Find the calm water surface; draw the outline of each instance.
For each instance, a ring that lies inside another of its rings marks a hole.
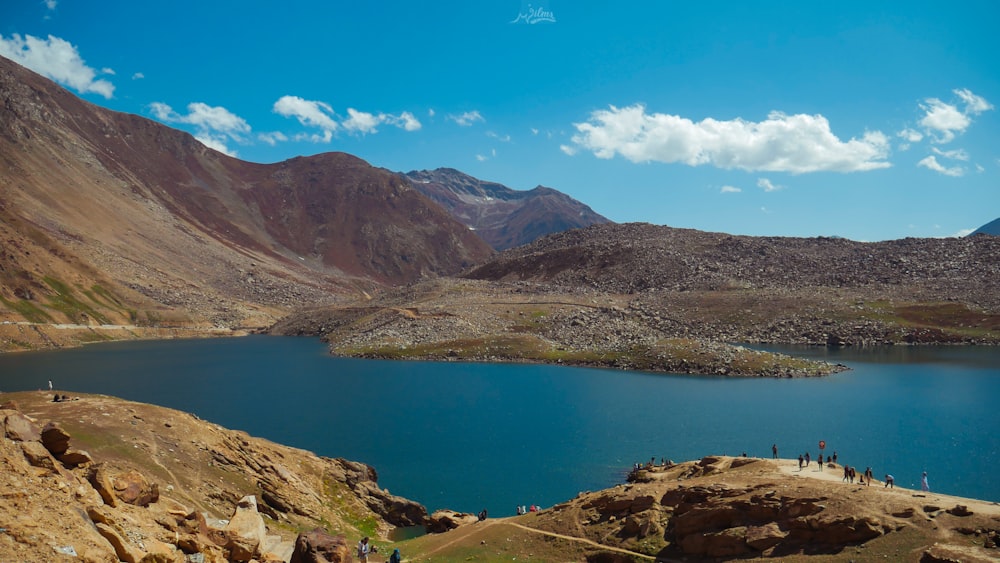
[[[1000,417],[995,409],[1000,392],[1000,349],[980,347],[892,347],[869,350],[785,349],[794,354],[820,356],[852,366],[852,371],[826,378],[793,380],[675,376],[547,366],[372,361],[332,358],[319,340],[256,336],[246,338],[112,343],[60,351],[0,355],[0,391],[43,389],[51,378],[58,390],[106,394],[180,409],[219,424],[324,455],[362,461],[377,467],[382,487],[425,504],[429,510],[446,507],[475,513],[485,507],[494,515],[512,514],[517,504],[551,505],[586,491],[618,484],[632,463],[664,457],[680,461],[715,454],[770,456],[770,445],[777,442],[782,458],[809,451],[815,459],[819,439],[846,464],[872,467],[877,477],[891,472],[901,486],[914,486],[925,469],[935,491],[1000,501]]]

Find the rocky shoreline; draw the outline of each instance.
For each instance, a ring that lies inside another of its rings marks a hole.
[[[795,461],[715,456],[687,462],[643,466],[625,484],[582,494],[549,508],[505,518],[486,518],[442,509],[429,516],[423,506],[378,488],[375,469],[362,463],[321,457],[224,428],[179,411],[97,395],[72,396],[53,403],[50,392],[3,393],[0,408],[0,559],[15,561],[84,561],[90,563],[310,563],[351,562],[354,544],[365,535],[383,549],[370,560],[383,562],[392,548],[400,548],[408,561],[487,560],[587,561],[708,560],[751,557],[799,561],[882,560],[978,562],[996,560],[1000,530],[1000,504],[912,490],[841,482],[835,467],[823,472],[796,470]],[[394,527],[423,526],[430,534],[396,542],[390,536]]]

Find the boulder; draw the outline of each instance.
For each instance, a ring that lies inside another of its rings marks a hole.
[[[355,491],[372,511],[379,515],[392,525],[400,527],[409,527],[419,525],[424,525],[428,517],[426,508],[419,504],[408,499],[390,494],[389,492],[378,487],[374,481],[366,481],[355,485]]]
[[[55,464],[55,460],[50,453],[40,442],[34,441],[26,441],[21,443],[21,448],[26,459],[30,465],[48,470],[53,472],[57,471]]]
[[[688,555],[730,558],[748,553],[749,549],[746,543],[746,527],[735,527],[712,533],[702,534],[692,534],[685,537],[680,541],[681,549]]]
[[[675,534],[679,537],[695,534],[718,531],[734,525],[742,519],[736,509],[728,505],[697,507],[677,516],[673,520]]]
[[[263,544],[267,537],[266,527],[262,517],[257,509],[256,496],[250,495],[244,497],[238,502],[234,513],[225,528],[229,541],[226,547],[230,550],[230,560],[242,562],[249,561],[259,555]]]
[[[777,523],[771,522],[761,526],[748,526],[746,532],[746,544],[750,547],[758,551],[764,551],[780,543],[788,534],[788,532],[781,530]]]
[[[40,433],[36,425],[25,415],[16,411],[5,411],[3,417],[5,436],[14,441],[27,442],[40,440]]]
[[[136,563],[140,562],[145,554],[141,549],[128,543],[113,527],[105,523],[95,523],[98,533],[109,542],[114,550],[116,555],[120,561],[127,563]]]
[[[57,458],[69,449],[70,435],[57,424],[53,422],[50,422],[43,427],[41,434],[41,440],[43,445]]]
[[[973,512],[969,511],[967,505],[957,505],[947,510],[948,513],[955,516],[964,517],[969,516],[973,514]]]
[[[442,533],[466,524],[472,524],[478,521],[477,516],[469,513],[461,513],[449,510],[439,510],[430,515],[424,527],[428,533]]]
[[[351,550],[344,535],[332,536],[319,527],[309,532],[303,532],[298,535],[289,563],[343,563],[352,561]]]
[[[117,501],[110,475],[106,467],[103,463],[99,463],[90,467],[87,476],[88,480],[101,497],[106,505],[113,507],[117,506]]]
[[[130,470],[112,478],[111,481],[115,495],[118,499],[127,504],[146,507],[151,503],[156,502],[159,497],[158,485],[154,483],[150,483],[142,474],[135,470]]]
[[[88,452],[81,450],[70,449],[61,455],[56,457],[66,466],[70,468],[74,468],[78,466],[93,462],[92,458]]]

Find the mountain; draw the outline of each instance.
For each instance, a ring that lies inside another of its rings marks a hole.
[[[442,206],[461,222],[473,229],[496,250],[502,250],[526,244],[544,235],[611,221],[582,203],[556,190],[542,186],[526,191],[518,191],[497,183],[484,181],[450,168],[440,168],[435,170],[412,171],[406,174],[416,189]]]
[[[1000,236],[1000,218],[999,218],[982,226],[972,233],[970,235],[983,234],[992,235],[996,236]]]
[[[138,116],[109,111],[82,100],[50,81],[6,59],[0,58],[0,238],[0,320],[62,323],[226,327],[264,327],[291,309],[366,293],[388,285],[409,283],[427,276],[454,274],[493,253],[487,244],[418,191],[401,175],[380,169],[348,154],[329,153],[272,164],[247,163],[207,148],[190,135]]]

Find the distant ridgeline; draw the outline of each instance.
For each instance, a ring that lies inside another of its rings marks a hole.
[[[999,218],[981,227],[972,233],[972,235],[981,234],[987,234],[996,236],[1000,236],[1000,218]]]

